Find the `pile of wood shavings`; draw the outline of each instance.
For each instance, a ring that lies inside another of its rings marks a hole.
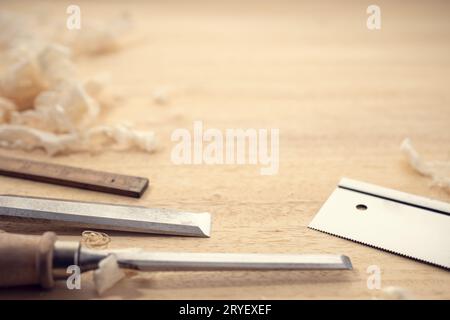
[[[120,150],[135,148],[150,152],[155,149],[155,138],[153,132],[141,132],[134,130],[131,126],[122,124],[107,126],[98,123],[100,113],[106,110],[111,103],[111,98],[105,91],[105,80],[99,78],[80,80],[76,74],[75,57],[84,54],[97,55],[120,49],[120,39],[130,18],[118,19],[104,27],[94,27],[84,26],[79,30],[67,30],[53,26],[45,32],[35,32],[42,29],[40,22],[29,17],[2,12],[0,16],[0,97],[0,146],[26,150],[41,149],[51,155],[84,151],[95,152],[107,149]]]
[[[413,168],[419,173],[424,176],[430,177],[432,180],[432,184],[450,191],[450,162],[429,161],[427,162],[423,160],[413,146],[409,138],[406,138],[402,143],[400,148],[403,153],[407,159],[412,168]]]

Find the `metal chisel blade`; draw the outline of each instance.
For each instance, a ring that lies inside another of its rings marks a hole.
[[[415,259],[446,268],[450,268],[450,204],[413,195],[357,181],[344,178],[317,214],[309,225],[310,228]]]
[[[61,265],[63,261],[59,261],[59,256],[66,256],[63,251],[76,252],[77,256],[74,260],[78,263],[83,270],[90,270],[96,268],[99,261],[112,254],[116,257],[119,265],[123,268],[137,269],[143,271],[211,271],[234,270],[349,270],[353,268],[350,260],[346,255],[330,254],[288,254],[224,253],[197,253],[175,252],[151,252],[140,249],[97,250],[81,247],[78,251],[74,251],[73,244],[64,241],[55,243],[55,265]]]
[[[115,252],[120,265],[131,267],[141,270],[146,271],[177,270],[189,271],[230,270],[289,270],[348,269],[353,269],[350,260],[347,256],[341,255],[309,254],[298,255],[290,254],[242,254],[220,253],[178,253],[134,251],[125,252]]]
[[[185,236],[210,237],[211,217],[209,213],[195,213],[173,210],[109,204],[84,202],[8,195],[0,195],[0,216],[7,217],[49,221],[61,224],[65,226],[82,227],[105,230],[112,230],[147,233]]]

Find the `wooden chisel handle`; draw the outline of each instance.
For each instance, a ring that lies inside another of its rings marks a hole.
[[[52,272],[54,243],[56,239],[56,234],[52,232],[45,232],[42,236],[14,234],[5,232],[0,229],[0,287],[8,287],[26,285],[40,285],[44,288],[51,288],[54,282]]]

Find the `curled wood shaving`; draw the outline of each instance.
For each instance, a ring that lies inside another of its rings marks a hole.
[[[82,241],[81,239],[82,244],[89,248],[102,249],[103,249],[107,248],[109,243],[111,242],[111,238],[105,233],[95,231],[87,230],[82,232]]]
[[[18,148],[26,150],[41,149],[45,150],[49,155],[53,155],[84,151],[85,152],[97,152],[102,150],[107,147],[110,149],[119,151],[128,149],[133,146],[151,153],[154,149],[156,144],[153,132],[137,132],[124,125],[106,126],[99,126],[88,129],[83,132],[77,132],[62,134],[57,134],[19,125],[0,125],[0,146],[11,148]]]
[[[402,143],[400,148],[403,153],[408,161],[411,167],[419,173],[424,176],[430,177],[433,184],[445,189],[450,190],[450,162],[428,161],[424,161],[413,146],[409,138],[406,138]]]

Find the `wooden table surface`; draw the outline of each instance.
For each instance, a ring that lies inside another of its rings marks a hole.
[[[159,140],[159,149],[154,155],[137,151],[69,155],[50,158],[40,151],[30,153],[1,149],[0,154],[149,177],[151,184],[149,191],[140,200],[4,177],[0,177],[0,193],[50,197],[207,211],[213,215],[212,237],[207,239],[111,233],[111,248],[140,247],[151,250],[209,252],[344,253],[352,258],[354,271],[242,272],[165,272],[132,274],[105,294],[102,298],[153,299],[200,298],[229,299],[378,298],[382,292],[367,289],[368,267],[377,264],[381,269],[382,288],[400,287],[416,298],[450,299],[450,272],[309,229],[308,224],[343,176],[449,202],[450,193],[430,185],[430,180],[412,171],[399,151],[400,141],[409,136],[426,160],[450,161],[450,21],[448,17],[450,1],[377,1],[382,13],[382,29],[370,32],[366,27],[368,1],[297,2],[275,1],[178,1],[79,1],[83,19],[108,20],[125,10],[134,18],[136,42],[123,50],[102,56],[80,58],[77,63],[84,78],[106,71],[111,75],[110,89],[123,96],[121,104],[107,115],[105,123],[132,122],[140,129],[154,130]],[[261,176],[256,165],[174,165],[169,157],[174,143],[169,138],[175,128],[192,128],[194,120],[201,120],[206,128],[280,128],[280,166],[278,175]],[[83,277],[81,290],[67,290],[63,281],[52,291],[27,288],[0,290],[0,298],[97,298],[90,273]],[[39,8],[25,1],[1,1],[0,8],[21,12],[44,12],[55,19],[65,19],[68,1],[40,2]],[[46,228],[0,222],[0,227],[9,231],[38,234]],[[161,87],[169,88],[168,104],[155,105],[152,94]],[[80,230],[55,228],[65,239],[80,239]]]

